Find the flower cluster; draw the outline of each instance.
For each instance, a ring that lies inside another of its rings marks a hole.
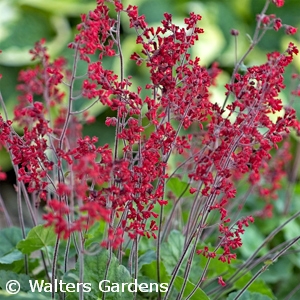
[[[280,28],[284,28],[287,35],[292,35],[296,34],[297,30],[298,29],[294,27],[286,24],[282,24],[282,20],[279,18],[277,18],[275,14],[265,15],[267,14],[259,14],[261,15],[257,15],[257,20],[261,25],[263,30],[264,29],[273,29],[277,32]],[[276,2],[278,3],[282,3],[282,4],[275,4],[278,6],[282,6],[283,2],[279,1]]]

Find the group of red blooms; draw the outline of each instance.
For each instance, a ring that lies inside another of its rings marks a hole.
[[[234,99],[224,107],[210,101],[209,87],[214,85],[220,71],[215,63],[209,69],[201,66],[200,57],[192,58],[188,52],[204,31],[196,25],[202,16],[192,13],[184,21],[185,29],[172,23],[172,15],[165,13],[161,26],[156,29],[147,25],[145,17],[138,14],[138,7],[130,5],[125,9],[119,0],[113,0],[116,18],[110,18],[111,13],[104,0],[98,0],[94,11],[82,16],[82,23],[77,26],[79,32],[69,47],[75,51],[73,70],[66,70],[66,61],[62,57],[51,62],[43,41],[37,42],[31,53],[39,63],[19,74],[19,103],[14,109],[15,118],[12,122],[0,115],[0,142],[9,152],[20,183],[25,185],[28,193],[35,196],[36,205],[45,200],[50,210],[42,216],[48,225],[54,225],[56,233],[67,240],[72,233],[88,229],[95,222],[102,219],[108,223],[108,231],[102,245],[116,249],[128,238],[135,240],[138,236],[155,237],[160,229],[156,221],[160,216],[153,211],[156,205],[164,206],[171,200],[165,194],[167,180],[187,174],[190,194],[189,199],[197,209],[193,214],[194,220],[189,220],[191,237],[198,228],[205,228],[210,214],[214,211],[220,212],[219,225],[220,245],[224,251],[220,256],[206,248],[198,250],[198,254],[228,262],[237,257],[232,250],[242,246],[241,236],[249,223],[255,221],[251,215],[237,221],[231,220],[227,207],[236,196],[237,191],[236,182],[246,178],[253,188],[266,199],[266,213],[270,213],[271,200],[275,198],[283,174],[283,163],[276,157],[276,164],[272,164],[270,151],[277,148],[293,128],[300,131],[294,108],[284,107],[278,96],[280,91],[285,88],[283,77],[285,67],[289,65],[299,50],[291,42],[284,53],[274,52],[267,55],[267,61],[264,65],[250,67],[244,74],[234,74],[234,80],[226,86],[226,97]],[[122,61],[127,58],[122,56],[119,19],[121,14],[126,14],[137,35],[136,43],[142,47],[140,53],[134,52],[130,58],[139,66],[145,63],[150,75],[150,83],[133,91],[130,75],[125,78]],[[115,117],[106,118],[105,126],[114,126],[116,131],[114,149],[107,145],[97,146],[98,137],[82,137],[82,124],[93,120],[87,111],[74,111],[73,102],[86,98],[87,107],[94,100],[116,112]],[[262,27],[272,26],[276,31],[285,26],[286,34],[296,34],[296,28],[282,24],[280,19],[273,15],[260,15]],[[103,67],[102,60],[105,56],[110,57],[119,56],[121,65],[120,75]],[[75,93],[74,84],[82,78],[75,71],[79,59],[87,63],[87,71],[80,93]],[[170,158],[174,154],[180,161],[176,172],[171,173]],[[19,135],[13,128],[13,122],[19,125],[24,131]],[[283,5],[283,0],[272,1],[279,7]],[[279,115],[276,121],[271,121],[271,114]],[[284,146],[281,150],[287,156],[289,148]],[[146,97],[140,96],[144,88]],[[150,135],[144,132],[151,127]],[[1,180],[6,177],[1,172]]]

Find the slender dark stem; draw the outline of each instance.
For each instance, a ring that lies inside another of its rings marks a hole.
[[[186,255],[187,255],[188,251],[188,250],[192,244],[194,237],[194,236],[198,234],[198,230],[200,230],[200,224],[201,226],[200,222],[195,231],[191,236],[185,245],[180,258],[179,259],[177,264],[174,269],[172,273],[172,276],[169,285],[168,290],[163,299],[166,300],[168,300],[168,298],[172,290],[175,279],[178,273]]]
[[[298,171],[299,173],[300,161],[300,143],[298,140],[297,142],[295,154],[294,161],[293,159],[293,164],[290,176],[290,181],[288,185],[288,189],[287,190],[284,211],[285,216],[288,212],[290,208],[291,201],[294,188],[294,185],[297,179]]]
[[[134,268],[134,279],[138,280],[138,253],[139,255],[138,250],[138,239],[139,238],[135,237],[134,244],[135,248],[135,252],[134,257],[135,257]],[[134,300],[136,300],[137,294],[137,292],[134,292]]]
[[[56,241],[54,249],[53,257],[52,268],[52,276],[51,281],[53,287],[54,285],[56,277],[56,273],[58,258],[58,254],[60,242],[60,239],[58,235],[57,234]],[[55,289],[53,288],[51,294],[52,299],[55,299]]]
[[[169,228],[171,222],[177,207],[179,204],[181,199],[187,190],[189,186],[189,183],[188,183],[185,188],[172,207],[172,209],[164,226],[164,230],[161,239],[161,241],[164,241],[165,238]]]
[[[268,265],[264,265],[251,279],[237,295],[234,299],[235,300],[239,299],[251,284],[264,272],[268,269]],[[298,241],[300,240],[300,236],[298,236],[298,237],[294,239],[283,249],[271,259],[272,263],[273,263],[283,254]]]
[[[235,67],[232,74],[231,80],[231,84],[233,84],[235,79],[235,75],[236,75],[240,67],[244,61],[245,59],[254,48],[261,39],[265,33],[266,32],[266,28],[265,31],[264,29],[261,35],[259,37],[259,33],[262,21],[260,18],[257,22],[256,28],[250,45],[247,51],[246,52],[239,61],[239,62],[235,64]],[[264,15],[267,10],[270,3],[270,0],[267,0],[263,9],[260,15]],[[229,97],[229,92],[225,99],[222,108],[223,111],[225,107]]]
[[[251,263],[257,255],[262,248],[266,246],[268,242],[269,242],[273,239],[275,235],[281,231],[281,229],[293,220],[299,216],[300,216],[300,211],[296,213],[291,217],[287,220],[281,225],[272,231],[265,239],[262,243],[251,256],[244,264],[243,267],[245,267],[251,264]],[[230,280],[234,278],[243,268],[239,268],[236,272],[230,279]]]
[[[107,280],[109,269],[112,258],[112,248],[109,242],[108,247],[108,259],[106,267],[104,276],[104,280]],[[102,300],[105,300],[106,294],[107,293],[103,293]]]
[[[66,119],[60,136],[59,143],[59,148],[62,149],[65,135],[68,127],[72,111],[72,101],[74,85],[76,78],[76,73],[79,57],[78,44],[76,47],[75,55],[73,63],[72,71],[72,75],[69,86],[69,95],[68,106],[67,110]]]
[[[237,59],[238,61],[237,55],[237,51],[238,47],[237,42],[237,37],[235,34],[234,38],[235,44],[235,65],[237,65]]]
[[[84,243],[82,238],[82,234],[83,233],[79,232],[79,236],[80,250],[78,258],[79,262],[79,281],[80,283],[84,283],[84,247]],[[82,285],[80,286],[79,295],[79,300],[84,300],[84,295]]]
[[[117,23],[116,36],[116,45],[118,49],[120,62],[120,79],[122,83],[124,79],[124,61],[122,49],[121,44],[121,36],[120,32],[121,28],[121,15],[119,11],[117,14],[117,20],[116,25]],[[117,120],[115,136],[114,149],[114,159],[116,160],[118,156],[118,144],[119,140],[118,135],[120,131],[120,126],[121,126],[120,122],[120,118],[119,114],[120,110],[119,108],[117,111]]]
[[[231,277],[227,279],[227,285],[230,286],[230,283],[237,280],[241,277],[246,273],[248,272],[249,268],[249,266],[254,263],[253,262],[255,258],[258,254],[260,250],[264,247],[273,239],[275,235],[281,231],[283,227],[299,216],[300,216],[300,212],[297,212],[291,217],[287,220],[281,225],[272,231],[265,239],[262,243],[251,256],[252,257],[249,257],[245,263],[241,265]],[[221,291],[222,287],[219,287],[208,293],[210,294],[216,293],[220,294],[220,289]],[[266,257],[265,259],[262,260],[266,260]],[[237,275],[241,274],[240,275],[240,276]]]
[[[192,264],[193,258],[194,257],[197,245],[197,243],[201,234],[201,233],[200,229],[197,233],[195,240],[195,241],[191,250],[191,252],[187,261],[187,264],[185,268],[184,279],[184,281],[178,296],[177,299],[180,300],[184,292],[186,285],[188,281],[189,276]]]
[[[160,208],[159,225],[157,241],[157,258],[157,281],[160,285],[161,282],[160,271],[160,253],[162,238],[161,240],[162,228],[162,223],[164,212],[164,207],[162,204]],[[158,293],[158,300],[161,300],[161,292],[159,288]],[[165,179],[163,179],[163,185],[165,191]],[[165,167],[163,173],[165,173]],[[164,193],[163,194],[164,196]]]
[[[0,90],[0,100],[3,111],[4,112],[5,120],[8,121],[8,115],[5,103],[4,102],[1,92]]]
[[[25,225],[24,221],[24,217],[23,212],[21,194],[20,183],[18,180],[17,185],[17,199],[18,215],[20,223],[22,234],[23,239],[27,238],[26,237]],[[25,274],[29,275],[28,274],[29,269],[28,264],[28,257],[26,254],[24,257],[24,264]]]
[[[13,225],[13,223],[7,210],[5,204],[1,195],[0,193],[0,204],[6,220],[8,227],[12,227]]]
[[[82,114],[84,112],[88,110],[92,107],[97,103],[100,101],[98,99],[96,100],[91,104],[85,108],[81,110],[77,111],[74,111],[70,112],[70,115]]]
[[[290,300],[293,296],[300,288],[300,284],[299,284],[283,299],[286,300]]]

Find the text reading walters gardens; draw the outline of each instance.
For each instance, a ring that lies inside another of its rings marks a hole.
[[[123,292],[127,291],[132,292],[159,292],[168,292],[168,283],[138,283],[136,278],[133,283],[113,283],[109,280],[104,280],[100,281],[98,285],[98,289],[102,292]],[[55,279],[54,283],[48,283],[43,280],[42,281],[30,280],[29,281],[31,292],[59,292],[79,292],[81,288],[82,291],[88,293],[92,291],[92,283],[65,283],[61,280]]]

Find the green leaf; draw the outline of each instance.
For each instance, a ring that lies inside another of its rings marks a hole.
[[[250,292],[254,292],[259,291],[261,295],[262,294],[269,297],[267,298],[269,299],[275,299],[275,298],[271,290],[264,281],[260,279],[256,279],[248,288],[249,293]],[[251,279],[253,275],[249,272],[241,277],[241,278],[234,283],[234,288],[238,289],[242,289]]]
[[[92,244],[101,242],[103,239],[103,232],[105,232],[105,222],[102,220],[101,220],[97,222],[90,228],[89,228],[87,233],[85,236],[86,239],[85,246],[87,248]]]
[[[293,220],[284,226],[283,230],[284,234],[286,240],[291,240],[298,236],[300,231],[300,226],[298,221],[296,220],[298,219],[295,219]],[[288,218],[282,218],[282,222],[284,223],[287,219]],[[298,248],[298,246],[297,244],[293,246],[297,248]]]
[[[13,295],[6,293],[8,292],[0,291],[0,299],[17,300],[51,300],[51,297],[46,297],[42,295],[36,294],[31,294],[21,293],[23,292]]]
[[[261,294],[256,292],[250,293],[249,291],[245,291],[239,299],[242,300],[272,300],[272,298],[267,297],[269,296],[263,295]],[[233,292],[235,293],[230,293],[227,299],[228,300],[234,300],[236,296],[237,296],[239,292]]]
[[[83,282],[91,284],[90,291],[84,294],[84,300],[97,299],[101,299],[103,294],[101,290],[99,290],[99,282],[104,280],[104,276],[107,266],[108,262],[110,261],[108,275],[106,279],[110,281],[110,284],[115,283],[120,287],[119,291],[113,292],[109,291],[105,293],[105,299],[108,300],[133,300],[133,294],[127,289],[125,284],[124,292],[121,291],[122,283],[132,283],[132,278],[130,275],[128,270],[122,265],[120,265],[118,260],[112,252],[110,260],[109,258],[109,251],[105,249],[102,249],[101,252],[96,255],[92,256],[86,255],[84,257],[84,278]],[[63,282],[71,282],[76,284],[79,280],[79,263],[77,262],[75,270],[71,270],[65,274],[63,278]],[[67,294],[66,300],[78,300],[78,293],[73,292]],[[103,288],[109,284],[103,284]]]
[[[16,258],[15,256],[16,252],[14,252],[16,246],[22,238],[22,233],[20,228],[14,227],[9,227],[11,228],[6,228],[1,230],[0,233],[0,242],[1,240],[0,247],[0,264],[2,260],[7,261],[12,260],[10,259]],[[8,263],[10,262],[5,262]]]
[[[24,274],[19,274],[9,271],[0,270],[0,285],[1,289],[5,290],[6,288],[6,284],[11,280],[15,280],[19,282],[21,291],[26,292],[30,291],[30,290],[29,280],[31,279],[28,275]]]
[[[15,249],[11,252],[1,257],[0,258],[0,263],[3,264],[10,264],[16,261],[22,260],[24,255],[19,251]]]
[[[153,261],[152,263],[143,265],[141,269],[141,273],[149,278],[154,280],[155,282],[159,281],[157,279],[157,261]],[[160,262],[160,281],[163,283],[168,283],[169,281],[169,277],[170,277],[166,270],[166,268],[163,262]]]
[[[260,277],[260,280],[262,280],[267,283],[271,283],[276,284],[276,282],[279,282],[283,280],[283,273],[284,275],[284,280],[290,280],[295,276],[293,272],[293,270],[295,267],[300,257],[296,257],[292,254],[291,254],[287,256],[283,256],[278,260],[269,266],[268,264],[268,269],[267,271],[262,273]],[[295,263],[294,262],[293,257],[296,258]]]
[[[174,268],[178,262],[183,252],[184,246],[185,238],[182,233],[176,230],[174,230],[169,234],[167,242],[162,243],[161,254],[162,260],[167,270],[168,274],[171,274]],[[191,263],[191,268],[188,280],[195,283],[199,280],[199,275],[202,272],[205,265],[204,260],[206,263],[207,259],[203,256],[195,255]],[[179,276],[183,276],[187,262],[188,257],[190,253],[190,249],[188,249],[180,269],[178,275]],[[223,267],[223,263],[217,260],[216,260],[219,264]],[[225,266],[225,270],[229,268]],[[213,267],[212,270],[216,270]]]
[[[167,183],[167,187],[173,192],[176,197],[180,197],[182,193],[184,197],[190,196],[189,189],[188,190],[189,185],[187,182],[181,181],[179,178],[173,177],[169,179]]]
[[[174,230],[169,234],[167,242],[163,243],[161,249],[161,256],[168,272],[171,274],[181,255],[184,247],[184,243],[185,239],[183,235],[179,231],[175,230]]]
[[[46,227],[43,225],[39,225],[30,230],[25,240],[20,241],[17,245],[17,249],[19,249],[22,253],[27,254],[29,254],[44,247],[50,246],[54,246],[56,241],[56,235],[53,229],[53,227]]]
[[[253,226],[251,226],[247,228],[242,236],[242,241],[243,245],[240,249],[244,257],[248,257],[252,255],[256,250],[263,242],[264,241],[264,237],[260,232],[257,227]],[[259,251],[259,255],[263,255],[267,253],[268,249],[264,248]]]
[[[151,250],[148,251],[139,257],[138,266],[139,270],[141,269],[143,265],[149,264],[156,260],[156,255],[155,251]]]
[[[210,299],[202,289],[198,288],[197,289],[196,291],[190,299],[193,300],[208,300]],[[189,281],[188,280],[185,289],[183,293],[183,296],[186,297],[194,290],[195,286],[194,284]],[[181,291],[183,283],[184,283],[184,278],[177,276],[175,279],[174,285],[177,290],[180,291]]]
[[[142,283],[153,282],[158,283],[157,274],[157,262],[156,260],[148,264],[144,264],[141,269],[141,274],[144,276],[139,276],[139,280],[143,280],[139,283],[144,282]],[[170,277],[166,270],[166,268],[163,262],[160,262],[160,282],[163,284],[168,284],[170,281]],[[162,296],[163,295],[166,293],[162,292]],[[145,280],[145,278],[148,278],[148,280]]]
[[[215,259],[211,259],[209,263],[209,267],[207,273],[207,277],[216,277],[220,275],[221,274],[231,274],[227,272],[229,272],[233,273],[234,271],[235,270],[230,271],[231,267],[229,264],[221,262],[221,261],[216,258]],[[201,257],[200,265],[202,270],[204,269],[208,260],[209,259],[201,255],[200,257]]]
[[[142,270],[142,274],[147,277],[156,281],[157,283],[157,263],[158,262],[154,261],[152,263],[143,265]],[[167,272],[163,262],[160,262],[160,279],[161,283],[168,283],[170,282],[171,278]],[[198,288],[194,295],[190,298],[193,300],[209,300],[209,298],[205,293],[204,291],[199,288]],[[174,281],[174,285],[178,292],[179,291],[180,291],[182,287],[184,279],[182,277],[178,276],[177,276]],[[184,293],[184,297],[186,297],[191,293],[195,286],[194,284],[189,281],[188,281],[186,285]]]

